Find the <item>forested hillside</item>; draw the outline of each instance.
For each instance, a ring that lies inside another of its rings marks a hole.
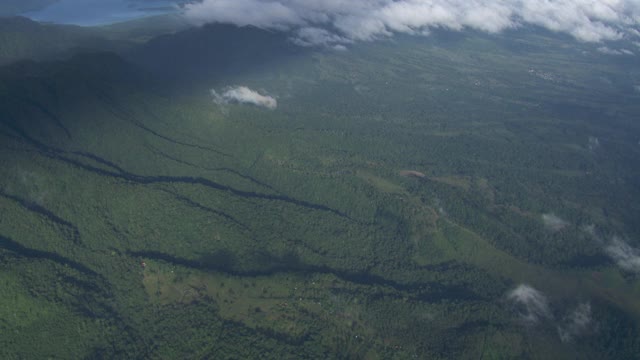
[[[640,67],[623,59],[614,64],[588,44],[565,45],[558,35],[527,30],[494,37],[473,33],[434,32],[429,38],[406,37],[354,44],[346,50],[295,47],[285,34],[219,25],[188,30],[109,52],[81,51],[60,61],[18,62],[0,68],[0,333],[0,358],[245,358],[276,359],[331,358],[402,359],[501,358],[632,359],[640,352],[640,285],[636,260],[640,227],[639,145]],[[59,32],[16,18],[27,30],[13,34],[0,30],[2,38],[33,36],[32,47],[56,43],[45,36],[60,36],[80,45],[72,27]],[[1,49],[7,60],[29,46]]]

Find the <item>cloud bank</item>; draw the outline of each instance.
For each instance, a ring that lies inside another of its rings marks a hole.
[[[632,247],[627,243],[618,237],[613,237],[611,243],[604,248],[606,254],[616,262],[619,267],[630,272],[640,273],[640,250]]]
[[[302,45],[338,45],[360,40],[371,40],[392,35],[394,33],[427,34],[430,29],[440,28],[453,30],[472,29],[493,33],[526,25],[535,25],[557,32],[566,33],[583,42],[600,42],[625,38],[640,39],[640,1],[634,0],[316,0],[204,0],[183,6],[185,16],[193,22],[199,24],[214,22],[250,25],[268,29],[291,30],[296,33],[295,41]]]
[[[549,307],[547,298],[542,293],[530,286],[522,283],[508,294],[508,298],[523,307],[523,310],[521,314],[524,320],[534,323],[543,318],[553,318]]]
[[[221,105],[232,103],[249,104],[273,110],[277,108],[277,100],[273,97],[267,95],[263,95],[245,86],[228,87],[221,95],[216,90],[212,89],[210,91],[216,104]]]

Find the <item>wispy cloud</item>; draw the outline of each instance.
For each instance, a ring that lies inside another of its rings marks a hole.
[[[594,224],[588,226],[583,226],[583,231],[591,237],[598,245],[602,246],[603,252],[617,264],[621,269],[631,272],[640,273],[640,249],[632,246],[615,234],[609,238],[599,233]]]
[[[568,222],[564,220],[552,213],[542,214],[542,220],[545,227],[549,230],[554,232],[559,231],[563,229],[569,225],[569,222]]]
[[[261,94],[245,86],[238,86],[225,89],[221,94],[212,88],[210,91],[215,103],[220,105],[224,104],[235,103],[249,104],[273,110],[277,108],[277,100],[271,96]]]
[[[611,242],[604,249],[607,255],[613,259],[617,264],[620,267],[625,270],[632,272],[640,272],[640,250],[629,245],[629,244],[618,237],[614,236]]]
[[[635,54],[631,51],[627,49],[621,48],[623,49],[614,49],[604,46],[603,47],[599,47],[598,46],[597,51],[608,55],[633,55]]]
[[[557,32],[568,33],[580,41],[597,42],[627,38],[636,39],[640,37],[640,2],[633,0],[416,0],[365,0],[357,1],[335,0],[204,0],[188,4],[184,8],[185,17],[196,23],[220,22],[241,25],[252,25],[268,29],[291,30],[297,33],[297,40],[303,44],[334,45],[348,43],[357,40],[370,40],[398,33],[427,34],[429,29],[440,28],[455,30],[472,29],[493,33],[526,25],[535,25]]]
[[[520,316],[523,320],[532,325],[540,325],[541,320],[546,320],[543,325],[555,327],[558,333],[559,338],[564,342],[568,342],[593,330],[593,326],[594,322],[592,314],[592,308],[589,302],[580,303],[574,310],[570,312],[560,320],[556,320],[551,309],[548,299],[544,294],[530,286],[525,284],[521,284],[508,294],[508,298],[520,307]]]
[[[541,292],[526,284],[521,284],[508,294],[508,298],[517,304],[521,306],[521,315],[524,320],[534,323],[539,321],[541,319],[545,319],[553,318],[549,307],[547,298]]]
[[[564,319],[564,323],[557,327],[560,338],[563,342],[568,342],[573,340],[574,338],[583,334],[589,330],[593,322],[592,317],[592,312],[590,303],[582,303],[571,313]]]

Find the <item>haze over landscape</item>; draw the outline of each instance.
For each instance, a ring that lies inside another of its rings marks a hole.
[[[0,358],[353,359],[637,359],[640,349],[640,109],[640,3],[632,0],[379,0],[357,1],[329,0],[103,0],[7,0],[0,4],[0,317]]]

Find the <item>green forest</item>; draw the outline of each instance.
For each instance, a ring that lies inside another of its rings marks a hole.
[[[635,359],[640,353],[640,161],[640,68],[634,58],[609,58],[587,43],[567,42],[563,35],[536,29],[522,29],[497,35],[439,30],[427,37],[406,36],[351,45],[347,51],[298,47],[281,34],[244,26],[210,25],[186,30],[169,19],[155,30],[160,36],[139,30],[145,24],[87,29],[63,26],[45,32],[53,41],[21,28],[17,37],[0,30],[0,214],[0,358],[5,359],[599,359]],[[274,97],[278,108],[215,99],[212,95],[240,85]],[[57,46],[50,49],[32,43],[33,39]],[[0,26],[26,26],[21,19]]]

